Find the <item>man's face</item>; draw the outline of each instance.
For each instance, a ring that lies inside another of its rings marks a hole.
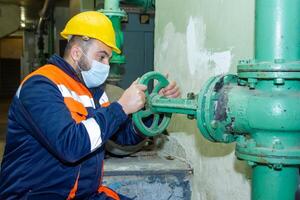
[[[91,67],[92,61],[95,60],[104,64],[109,64],[109,61],[112,55],[112,50],[111,48],[100,41],[94,39],[87,48],[86,52],[83,51],[83,49],[82,49],[83,53],[78,62],[78,64],[82,69],[83,70],[89,70]]]

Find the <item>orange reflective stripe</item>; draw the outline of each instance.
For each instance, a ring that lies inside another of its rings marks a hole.
[[[50,65],[45,65],[27,76],[22,82],[22,84],[28,79],[31,77],[35,75],[41,75],[46,77],[56,84],[63,84],[69,89],[76,92],[79,95],[87,95],[92,98],[92,96],[88,89],[81,83],[75,80],[67,74],[62,70],[55,66],[48,64]]]
[[[110,102],[106,102],[102,104],[101,103],[101,107],[108,107],[110,104]]]
[[[70,200],[75,198],[78,187],[79,174],[81,173],[78,173],[75,183],[68,196],[67,200]]]
[[[61,85],[68,90],[74,92],[79,96],[84,95],[91,99],[92,102],[92,96],[89,90],[81,83],[75,80],[67,74],[62,70],[55,66],[50,64],[42,67],[30,74],[22,81],[21,86],[27,80],[31,77],[35,75],[40,75],[44,76],[50,80],[59,87]],[[88,114],[87,110],[82,103],[79,102],[75,99],[71,97],[66,96],[62,96],[64,97],[64,101],[71,114],[72,118],[77,122],[75,123],[80,123],[81,121],[86,119],[86,117]]]
[[[107,196],[115,200],[120,200],[120,198],[118,194],[114,191],[111,189],[107,187],[102,185],[102,179],[104,172],[104,161],[102,161],[102,168],[100,180],[100,185],[98,189],[98,193],[104,192],[106,195]]]
[[[85,107],[80,103],[71,98],[67,98],[69,97],[65,98],[64,97],[64,101],[69,110],[70,110],[72,118],[77,122],[75,123],[79,123],[83,120],[85,120],[88,113]]]
[[[116,192],[109,188],[105,186],[100,186],[98,189],[98,191],[99,193],[104,192],[106,195],[107,196],[115,200],[120,200],[120,198],[118,194]]]

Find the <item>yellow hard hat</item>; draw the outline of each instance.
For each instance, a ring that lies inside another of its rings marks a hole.
[[[87,11],[78,14],[72,17],[67,23],[63,31],[60,33],[63,38],[68,39],[68,36],[76,35],[81,36],[85,36],[96,39],[102,42],[108,46],[112,48],[112,50],[119,54],[121,53],[120,49],[116,46],[115,34],[112,23],[111,22],[109,18],[102,13],[95,11]]]

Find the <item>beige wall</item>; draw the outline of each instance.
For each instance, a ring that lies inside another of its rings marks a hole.
[[[18,37],[16,38],[6,38],[0,39],[0,58],[5,58],[20,59],[22,55],[23,45],[23,39]]]

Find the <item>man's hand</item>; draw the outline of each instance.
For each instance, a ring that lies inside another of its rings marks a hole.
[[[180,92],[179,88],[176,83],[177,82],[173,81],[171,82],[170,82],[168,86],[164,88],[163,88],[159,91],[159,95],[164,96],[168,98],[176,98],[180,96]]]
[[[145,101],[145,95],[144,91],[148,88],[144,85],[136,83],[139,81],[137,80],[135,81],[134,81],[128,89],[126,89],[121,97],[118,101],[118,102],[122,107],[124,111],[127,115],[135,112],[139,110],[144,107]]]

